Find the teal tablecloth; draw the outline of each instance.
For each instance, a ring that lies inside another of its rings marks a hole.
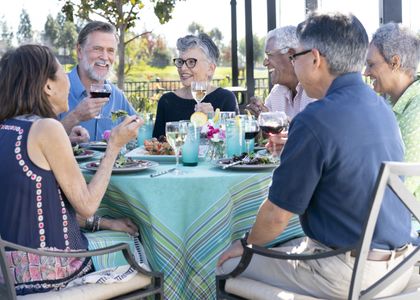
[[[215,268],[217,259],[221,252],[229,246],[232,241],[241,237],[253,224],[259,205],[267,196],[273,170],[252,171],[254,172],[222,170],[213,167],[207,163],[202,162],[196,167],[182,167],[187,173],[181,176],[176,176],[170,173],[159,177],[150,178],[151,173],[173,167],[173,165],[162,165],[153,170],[148,170],[137,173],[112,176],[108,189],[99,210],[99,214],[117,217],[130,216],[139,227],[142,241],[150,264],[153,270],[163,271],[165,278],[164,289],[165,299],[215,299]],[[292,221],[292,225],[280,238],[287,239],[302,233],[296,217]]]

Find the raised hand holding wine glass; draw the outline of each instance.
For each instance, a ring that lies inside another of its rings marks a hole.
[[[283,112],[278,111],[276,112],[263,112],[259,114],[258,121],[259,125],[262,131],[267,134],[271,136],[275,135],[279,135],[283,130],[287,129],[288,125],[288,119],[287,115]],[[272,159],[276,161],[278,160],[278,154],[276,150],[276,145],[274,142],[272,145]]]
[[[110,84],[102,83],[95,83],[90,85],[90,94],[91,98],[109,98],[111,94],[112,89]],[[94,137],[96,141],[98,139],[97,135],[98,127],[98,119],[99,119],[103,118],[102,109],[103,105],[102,105],[98,115],[96,116],[95,117],[95,128]]]
[[[175,170],[173,173],[175,175],[182,175],[183,173],[179,168],[179,152],[181,147],[184,143],[186,139],[188,130],[188,123],[184,121],[177,122],[167,122],[165,127],[166,131],[166,137],[168,142],[174,150],[176,159],[176,163]]]
[[[91,84],[90,91],[91,98],[109,98],[111,94],[112,89],[110,84],[102,83],[104,84],[98,83]],[[100,111],[100,113],[94,118],[99,118],[103,117],[102,115],[102,111]]]

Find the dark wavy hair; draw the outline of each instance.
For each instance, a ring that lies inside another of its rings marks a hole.
[[[40,45],[28,44],[6,52],[0,61],[0,121],[21,115],[32,114],[44,117],[57,118],[47,96],[44,91],[44,87],[48,79],[56,80],[56,73],[58,69],[58,61],[49,47]]]

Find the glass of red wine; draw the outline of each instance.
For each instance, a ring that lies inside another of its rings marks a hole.
[[[250,154],[250,145],[252,140],[256,137],[259,132],[259,125],[257,121],[257,120],[250,118],[244,120],[244,125],[245,139],[246,147],[248,155]]]
[[[109,98],[111,94],[112,89],[110,84],[102,83],[103,84],[97,83],[95,83],[90,85],[90,94],[91,98]],[[102,107],[100,113],[96,116],[95,117],[95,140],[97,140],[98,139],[97,135],[98,127],[98,119],[102,119],[104,117],[102,113]]]
[[[265,133],[270,135],[274,135],[279,134],[285,129],[287,129],[288,125],[288,119],[287,115],[283,112],[277,111],[279,112],[263,112],[259,114],[258,121],[261,130]],[[274,154],[276,154],[275,143],[273,143],[272,159],[276,161],[279,158]]]
[[[90,88],[90,92],[91,98],[109,98],[111,94],[112,89],[110,84],[102,83],[104,84],[94,83],[96,84],[91,84]],[[96,117],[97,118],[101,118],[102,116],[102,112]]]

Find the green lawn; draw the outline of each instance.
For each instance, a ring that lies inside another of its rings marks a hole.
[[[164,80],[179,80],[178,73],[175,66],[168,66],[164,68],[158,68],[149,66],[145,64],[137,65],[132,68],[129,73],[126,77],[125,81],[154,81],[158,77]],[[215,79],[219,79],[224,78],[227,76],[231,76],[231,67],[217,67],[214,77]],[[266,69],[254,69],[254,78],[267,78],[268,74]]]

